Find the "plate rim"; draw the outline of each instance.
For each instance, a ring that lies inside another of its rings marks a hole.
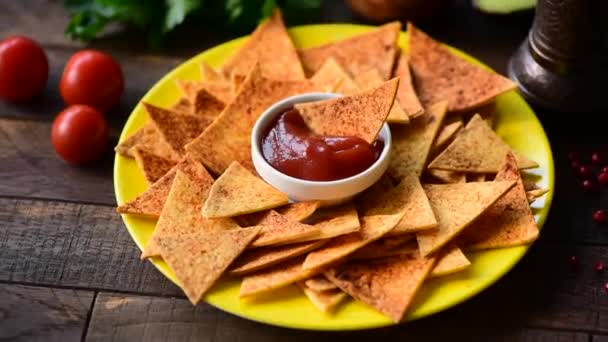
[[[209,301],[203,297],[203,301],[207,304],[224,312],[252,321],[278,327],[314,331],[354,331],[393,326],[410,323],[419,319],[431,316],[457,306],[467,301],[483,292],[488,288],[498,282],[520,262],[534,243],[528,245],[511,247],[508,249],[522,249],[512,263],[502,269],[480,287],[453,301],[446,305],[442,305],[419,316],[410,317],[405,321],[397,323],[388,321],[384,324],[362,324],[337,327],[330,326],[288,325],[264,320],[242,314],[237,311],[227,309]],[[183,68],[207,54],[213,54],[231,44],[237,44],[251,36],[249,34],[226,41],[200,52],[185,60],[165,74],[150,87],[133,108],[121,130],[118,141],[123,141],[127,136],[126,128],[132,126],[136,116],[135,114],[142,102],[164,83],[169,81]],[[542,140],[543,148],[549,152],[547,158],[547,184],[550,191],[546,194],[544,205],[541,209],[547,213],[540,216],[537,225],[541,231],[550,213],[554,194],[555,172],[553,153],[549,139],[543,126],[535,112],[516,88],[516,94],[526,108],[532,115],[533,122],[538,125],[542,132]],[[288,28],[288,32],[311,29],[353,28],[359,30],[367,30],[376,28],[379,26],[347,23],[330,23],[293,26]],[[113,183],[117,206],[125,202],[118,186],[118,173],[120,155],[115,152],[113,170]],[[473,60],[479,65],[490,70],[495,71],[474,56],[450,45],[442,44],[458,55],[465,56]],[[125,214],[120,214],[123,223],[131,238],[140,250],[144,248],[135,237],[127,223]],[[156,257],[148,260],[163,276],[178,286],[174,280],[155,262]],[[407,34],[407,31],[401,30],[399,34]]]

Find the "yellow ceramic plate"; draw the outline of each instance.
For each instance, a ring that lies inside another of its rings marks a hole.
[[[390,320],[366,305],[350,300],[332,315],[326,315],[319,312],[294,285],[254,300],[240,300],[238,296],[239,280],[225,280],[216,285],[205,298],[208,303],[223,310],[248,319],[284,327],[327,330],[343,330],[379,327],[393,324]],[[527,247],[517,247],[476,253],[469,255],[472,265],[469,269],[454,275],[438,278],[425,283],[406,319],[414,320],[446,309],[464,301],[485,289],[512,268],[525,254]],[[497,98],[497,131],[513,148],[539,163],[540,167],[532,171],[538,176],[538,183],[541,187],[553,189],[554,167],[549,142],[538,119],[520,95],[514,91]],[[173,81],[180,79],[200,79],[198,63],[204,61],[216,68],[244,42],[244,38],[239,38],[208,50],[187,61],[166,75],[141,100],[162,106],[171,106],[181,95]],[[344,38],[371,30],[374,27],[355,25],[338,24],[334,25],[317,25],[297,27],[289,31],[297,48],[305,48]],[[117,202],[121,204],[144,191],[148,187],[134,160],[116,155],[114,170],[114,179]],[[123,215],[123,219],[130,234],[140,249],[146,244],[155,226],[155,221]],[[146,122],[147,116],[139,104],[132,113],[121,134],[121,141],[129,136]],[[542,226],[548,213],[552,196],[551,192],[534,203],[537,223]],[[167,277],[175,282],[174,274],[161,259],[153,259],[152,263]],[[406,33],[401,33],[400,46],[406,49]],[[473,58],[453,49],[454,53],[477,63]]]

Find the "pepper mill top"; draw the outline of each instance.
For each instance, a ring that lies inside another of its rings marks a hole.
[[[608,1],[584,0],[538,0],[533,26],[527,38],[512,57],[509,63],[509,76],[518,83],[521,92],[533,103],[559,111],[582,111],[603,109],[608,108],[608,102],[603,99],[605,91],[599,87],[608,80],[608,21],[602,20],[608,9]]]

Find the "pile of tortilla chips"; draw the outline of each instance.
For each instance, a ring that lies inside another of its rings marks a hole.
[[[188,298],[196,305],[222,276],[242,277],[240,297],[253,297],[291,284],[298,285],[315,306],[326,314],[339,309],[339,304],[349,296],[370,306],[397,322],[403,320],[419,289],[427,279],[466,270],[470,265],[466,252],[528,244],[538,238],[538,230],[528,203],[547,192],[522,179],[520,170],[539,166],[510,148],[492,129],[493,99],[516,86],[507,79],[461,59],[412,25],[408,25],[409,51],[401,51],[396,42],[402,25],[392,22],[368,33],[306,50],[296,50],[278,11],[261,24],[244,44],[218,71],[202,63],[200,81],[177,81],[184,96],[168,109],[144,103],[150,121],[116,147],[118,154],[135,159],[150,186],[148,190],[118,207],[118,213],[158,218],[158,223],[142,254],[142,258],[162,257],[173,271]],[[391,125],[393,149],[389,169],[377,183],[346,204],[327,208],[318,201],[291,203],[287,196],[263,181],[251,166],[250,137],[255,121],[268,106],[288,96],[314,91],[341,92],[345,97],[296,106],[311,129],[319,134],[356,135],[372,142],[385,121]]]

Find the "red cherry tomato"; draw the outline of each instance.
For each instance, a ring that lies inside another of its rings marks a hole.
[[[63,110],[55,119],[53,123],[51,135],[51,140],[57,154],[67,161],[73,163],[82,164],[96,160],[102,155],[107,145],[109,137],[109,129],[102,113],[91,107],[86,105],[72,105]]]
[[[68,61],[64,70],[60,83],[60,93],[66,105],[83,104],[88,105],[104,112],[115,106],[119,101],[123,91],[124,83],[122,71],[118,63],[110,56],[101,52],[93,50],[84,50],[73,54]]]
[[[47,82],[49,67],[46,55],[42,48],[34,41],[26,37],[18,36],[14,36],[6,39],[0,42],[0,98],[14,102],[19,102],[28,100],[41,93]]]

